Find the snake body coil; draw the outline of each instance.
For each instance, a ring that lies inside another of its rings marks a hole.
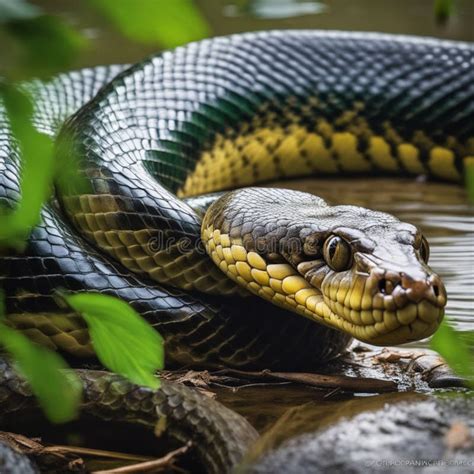
[[[62,75],[48,83],[31,82],[23,87],[35,100],[34,122],[39,130],[55,137],[58,164],[67,163],[56,184],[56,200],[43,209],[41,225],[34,229],[24,254],[2,257],[2,282],[9,321],[39,342],[81,357],[93,354],[84,321],[56,304],[55,290],[104,292],[128,301],[161,332],[165,339],[168,365],[220,365],[247,367],[311,368],[341,353],[352,336],[377,344],[394,344],[432,335],[441,319],[447,298],[442,281],[427,265],[430,248],[416,228],[391,216],[351,206],[330,207],[321,199],[302,193],[252,188],[221,195],[196,196],[291,176],[364,173],[421,174],[461,182],[466,164],[474,159],[474,76],[472,44],[419,38],[333,32],[287,31],[237,35],[198,42],[151,58],[129,68],[122,66],[100,67]],[[0,201],[14,208],[19,194],[20,151],[13,140],[5,114],[0,113]],[[306,318],[289,315],[287,309]],[[84,180],[75,179],[78,170]]]
[[[83,322],[73,314],[66,318],[51,297],[55,289],[105,291],[130,301],[164,333],[170,362],[245,365],[311,365],[338,354],[347,343],[349,335],[377,344],[397,343],[425,337],[437,329],[447,297],[441,280],[426,265],[427,243],[414,227],[386,215],[352,207],[328,207],[322,200],[299,193],[245,191],[218,199],[207,212],[201,234],[202,214],[217,196],[199,201],[183,197],[253,184],[269,179],[308,174],[378,172],[424,174],[459,182],[466,164],[474,155],[474,111],[473,50],[470,44],[386,35],[299,31],[286,31],[238,35],[201,41],[152,58],[120,72],[121,67],[98,68],[60,76],[47,85],[35,83],[24,86],[36,95],[35,122],[41,131],[54,135],[65,120],[57,141],[57,163],[74,161],[57,182],[59,204],[75,227],[74,231],[54,206],[44,209],[43,226],[34,231],[27,254],[2,260],[8,267],[4,284],[10,321],[44,342],[81,356],[91,352]],[[342,331],[347,335],[301,321],[251,299],[246,300],[261,314],[261,321],[235,313],[235,305],[197,294],[238,295],[242,287],[280,306]],[[18,192],[18,156],[4,123],[1,195],[13,206]],[[88,184],[87,190],[74,179],[77,168]],[[298,355],[303,344],[315,348],[311,354]],[[289,352],[274,359],[285,345]]]
[[[257,433],[244,418],[217,402],[181,384],[162,381],[159,389],[155,391],[148,388],[136,386],[120,377],[106,372],[86,370],[76,371],[83,388],[83,400],[81,406],[81,417],[86,417],[140,427],[143,431],[154,434],[157,439],[152,449],[158,454],[160,445],[166,446],[165,442],[181,445],[191,442],[195,454],[209,474],[226,472],[239,463],[249,446],[257,437]],[[24,381],[20,379],[9,364],[0,359],[0,383],[2,387],[0,394],[0,424],[15,428],[19,415],[34,415],[37,420],[41,420],[37,401]],[[23,473],[21,464],[11,472]],[[0,446],[0,459],[3,457]],[[37,426],[41,426],[41,422],[37,422]]]

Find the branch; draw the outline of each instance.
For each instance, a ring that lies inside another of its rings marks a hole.
[[[397,386],[396,382],[372,378],[356,377],[352,377],[341,375],[327,375],[311,373],[295,372],[273,372],[269,370],[265,370],[258,372],[250,372],[231,369],[224,369],[222,372],[234,374],[256,379],[263,379],[268,378],[295,382],[320,388],[340,389],[355,392],[364,392],[368,393],[375,392],[386,392],[397,391]]]
[[[94,471],[90,474],[125,474],[145,472],[153,470],[154,473],[157,470],[161,470],[164,468],[171,468],[178,457],[186,453],[191,447],[193,443],[189,442],[186,445],[170,452],[163,457],[153,460],[117,468],[108,470]]]

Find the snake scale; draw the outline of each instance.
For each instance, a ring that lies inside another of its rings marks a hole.
[[[279,31],[244,34],[205,40],[156,55],[133,66],[104,66],[63,74],[45,83],[34,81],[21,86],[34,100],[33,122],[39,130],[55,138],[59,175],[54,198],[42,211],[42,222],[33,232],[24,253],[1,257],[1,282],[5,295],[8,321],[37,341],[80,358],[94,355],[84,321],[57,303],[55,291],[94,291],[121,297],[136,309],[164,336],[168,366],[208,366],[261,367],[300,370],[314,367],[343,352],[352,337],[378,345],[403,343],[432,335],[442,318],[447,296],[441,279],[428,267],[429,245],[417,229],[386,214],[352,206],[330,206],[321,199],[304,193],[247,186],[285,177],[334,174],[371,174],[428,175],[437,179],[461,182],[466,164],[474,160],[474,52],[471,44],[431,39],[377,34],[306,31]],[[3,111],[0,115],[0,202],[13,208],[19,197],[20,154]],[[219,472],[220,467],[204,461],[210,471]]]

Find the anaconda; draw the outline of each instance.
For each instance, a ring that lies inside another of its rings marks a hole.
[[[376,344],[396,344],[426,337],[436,331],[447,299],[442,280],[428,267],[429,245],[416,227],[385,214],[351,206],[332,206],[308,194],[254,188],[190,199],[190,197],[292,176],[361,173],[419,174],[461,182],[466,164],[474,158],[474,78],[472,44],[390,35],[303,31],[286,31],[245,34],[206,40],[160,54],[131,67],[101,67],[64,74],[47,83],[32,82],[22,87],[35,98],[34,122],[39,130],[55,137],[57,164],[68,162],[68,168],[58,175],[55,198],[43,211],[43,223],[34,230],[24,253],[2,258],[2,282],[9,321],[37,341],[81,357],[94,354],[82,318],[57,305],[55,291],[97,291],[118,296],[130,303],[164,335],[169,365],[223,365],[241,367],[313,368],[343,351],[352,336]],[[20,150],[13,140],[3,113],[0,117],[0,200],[14,208],[19,192]],[[87,190],[73,177],[78,171],[88,184]]]

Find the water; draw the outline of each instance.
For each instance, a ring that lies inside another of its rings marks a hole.
[[[456,0],[453,15],[444,27],[437,25],[433,13],[433,0],[397,0],[333,0],[329,1],[289,0],[195,0],[196,4],[208,22],[213,36],[225,35],[239,32],[274,29],[309,28],[369,31],[430,36],[460,40],[474,40],[474,2],[470,0]],[[122,36],[113,26],[91,7],[89,3],[75,0],[31,0],[47,12],[58,15],[80,31],[91,40],[91,46],[80,54],[73,66],[80,67],[103,64],[137,62],[147,55],[159,51],[156,46],[133,43]],[[5,47],[0,53],[0,63],[4,64],[8,59],[9,51]]]

